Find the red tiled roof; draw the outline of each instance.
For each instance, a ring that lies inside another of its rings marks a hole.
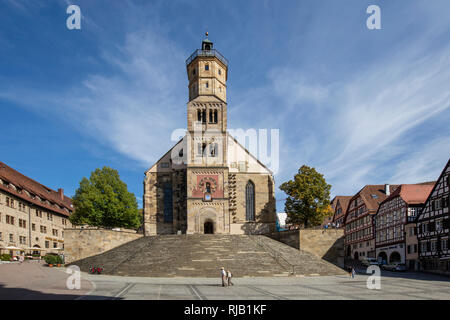
[[[342,210],[341,214],[337,215],[336,216],[336,212],[333,218],[333,221],[339,218],[344,215],[345,215],[346,212],[351,198],[353,197],[351,196],[337,196],[332,200],[334,200],[334,204],[333,211],[336,211],[336,209],[338,203],[339,203],[342,209]]]
[[[360,196],[364,202],[365,205],[370,214],[375,214],[378,209],[379,205],[388,197],[385,192],[385,185],[366,185],[348,201],[350,203],[359,196]],[[390,195],[400,186],[398,185],[389,185]],[[348,206],[344,219],[345,224],[347,221],[347,216],[349,212],[350,207]]]
[[[22,189],[21,193],[9,186],[6,186],[0,183],[0,189],[37,206],[56,212],[63,215],[68,216],[73,211],[71,198],[64,195],[62,191],[55,191],[41,184],[11,168],[2,162],[0,162],[0,179]],[[43,200],[47,200],[51,203],[56,204],[56,206],[39,200],[36,198],[32,198],[23,191],[24,190],[38,197]],[[69,212],[65,211],[64,208],[68,210]]]
[[[385,200],[383,202],[390,200],[400,195],[400,196],[406,203],[411,204],[418,204],[425,203],[435,184],[435,182],[426,182],[428,183],[412,184],[403,184],[393,193]]]

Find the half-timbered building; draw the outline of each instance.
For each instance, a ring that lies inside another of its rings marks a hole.
[[[333,205],[334,213],[332,222],[334,223],[337,228],[341,228],[344,226],[344,222],[345,214],[347,210],[349,202],[352,197],[353,196],[337,196],[333,199],[334,201],[334,207]]]
[[[450,158],[437,181],[425,204],[424,208],[417,220],[419,248],[419,257],[421,264],[421,269],[427,271],[448,274],[450,274],[450,245],[449,241],[450,227],[450,170]]]
[[[385,184],[387,185],[366,185],[356,194],[350,199],[344,220],[344,234],[345,256],[356,260],[360,260],[368,257],[372,258],[376,258],[374,225],[373,218],[377,211],[379,204],[389,196],[399,186]]]
[[[416,232],[416,220],[422,209],[426,200],[434,186],[434,182],[420,184],[403,184],[381,203],[375,216],[376,254],[379,261],[384,264],[402,263],[406,264],[409,269],[417,269],[418,265],[418,246]]]

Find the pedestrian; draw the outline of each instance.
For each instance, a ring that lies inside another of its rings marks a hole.
[[[354,268],[352,266],[351,274],[353,280],[355,277],[356,272]]]
[[[226,285],[226,272],[224,268],[223,266],[221,269],[222,286],[223,287],[227,286]]]
[[[227,269],[227,274],[228,286],[230,286],[235,285],[231,282],[232,278],[232,274],[229,269],[228,271]]]
[[[19,257],[19,262],[21,265],[24,261],[24,256],[22,253]]]
[[[349,277],[352,277],[352,267],[349,266],[347,269],[347,271],[349,275]]]

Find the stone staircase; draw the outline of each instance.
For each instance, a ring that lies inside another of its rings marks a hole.
[[[293,266],[296,275],[300,274],[309,275],[324,275],[339,274],[344,272],[335,266],[308,253],[299,251],[284,244],[264,236],[234,235],[163,235],[165,236],[145,237],[132,241],[101,254],[71,263],[80,267],[82,271],[88,272],[89,268],[93,266],[103,267],[103,274],[126,276],[169,277],[218,277],[222,266],[232,272],[235,277],[288,276],[292,274]]]

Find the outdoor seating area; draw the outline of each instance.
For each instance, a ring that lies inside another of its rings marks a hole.
[[[49,254],[56,255],[62,255],[64,249],[60,248],[44,249],[33,247],[28,247],[6,246],[0,246],[0,261],[7,262],[11,262],[20,261],[21,257],[25,260],[41,260],[44,256]]]

